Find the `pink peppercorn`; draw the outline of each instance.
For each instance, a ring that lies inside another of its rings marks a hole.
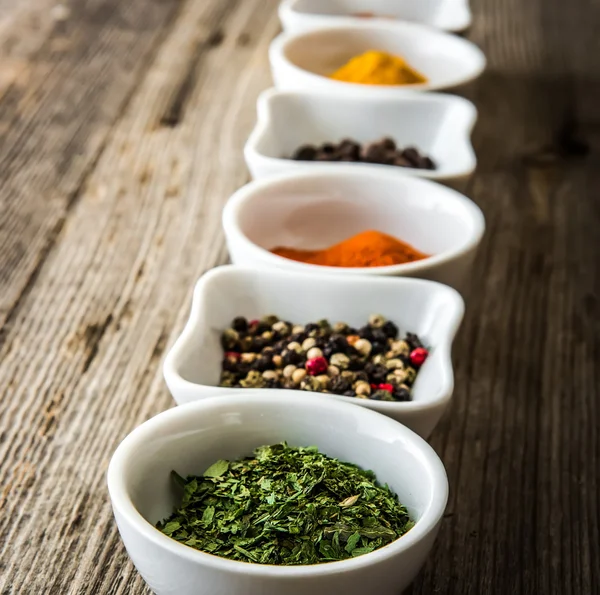
[[[229,351],[224,354],[226,358],[229,358],[237,360],[240,356],[240,354],[239,352]]]
[[[314,376],[322,374],[326,372],[328,368],[328,363],[324,356],[320,356],[314,358],[307,361],[305,366],[306,370],[309,375]]]
[[[422,365],[428,356],[428,351],[424,348],[420,347],[413,350],[410,354],[410,358],[411,364],[418,367]]]
[[[380,385],[379,383],[378,389],[387,391],[391,393],[394,391],[394,386],[388,383],[381,383]]]

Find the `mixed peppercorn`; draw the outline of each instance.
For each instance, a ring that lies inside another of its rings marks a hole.
[[[397,166],[407,168],[431,170],[436,169],[436,165],[430,157],[422,154],[419,150],[413,147],[402,148],[398,147],[393,139],[388,137],[363,145],[351,139],[345,139],[338,143],[326,142],[319,146],[309,145],[303,145],[294,152],[292,159],[299,161],[344,162],[358,162]]]
[[[411,388],[428,353],[417,335],[410,333],[400,340],[398,326],[380,315],[372,315],[365,326],[356,330],[345,323],[330,324],[327,320],[297,326],[272,315],[250,321],[243,317],[236,317],[229,328],[222,333],[221,341],[224,351],[220,386],[239,388],[284,388],[337,394],[352,397],[385,401],[411,401]]]

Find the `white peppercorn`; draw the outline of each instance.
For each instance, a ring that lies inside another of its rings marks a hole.
[[[340,371],[338,367],[334,365],[329,365],[327,371],[328,376],[332,377],[334,376],[338,376],[340,373]]]
[[[368,382],[360,380],[354,384],[353,388],[357,396],[368,396],[371,392],[371,388]]]
[[[302,345],[302,349],[303,351],[307,351],[314,347],[316,345],[316,341],[313,337],[309,337],[303,341]]]
[[[313,347],[307,351],[307,359],[312,359],[323,356],[323,354],[322,350],[317,347]]]
[[[293,374],[297,369],[296,365],[291,364],[286,366],[283,370],[283,376],[286,378],[291,378]]]
[[[370,354],[372,347],[371,342],[366,339],[361,339],[355,342],[354,347],[356,350],[364,356],[368,356]]]
[[[292,374],[291,378],[294,383],[294,384],[298,384],[306,377],[307,373],[305,369],[301,368],[297,368]]]

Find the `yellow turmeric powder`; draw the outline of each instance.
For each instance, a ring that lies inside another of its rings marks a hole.
[[[329,76],[333,79],[344,82],[377,85],[404,85],[421,84],[427,82],[427,78],[407,64],[403,58],[379,51],[371,50],[353,58],[343,66]]]

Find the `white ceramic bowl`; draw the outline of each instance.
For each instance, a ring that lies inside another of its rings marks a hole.
[[[449,31],[464,31],[471,23],[472,17],[468,0],[283,0],[280,5],[279,12],[281,22],[284,29],[292,33],[303,32],[321,27],[352,24],[357,21],[356,13],[370,13],[374,15],[371,22],[381,21],[383,17],[390,17],[401,20],[415,22]]]
[[[436,162],[436,170],[423,170],[408,168],[394,169],[407,175],[434,180],[459,188],[463,188],[476,167],[476,158],[469,138],[478,114],[472,103],[460,97],[435,93],[409,94],[395,98],[377,97],[334,96],[322,93],[310,93],[270,89],[260,96],[258,102],[258,121],[245,147],[245,158],[253,178],[258,179],[287,171],[300,170],[310,167],[329,168],[332,163],[297,161],[290,159],[296,149],[305,144],[320,144],[324,142],[338,142],[345,138],[350,138],[364,144],[377,140],[385,136],[393,138],[400,148],[413,146]],[[357,163],[357,167],[389,171],[391,166]]]
[[[386,23],[360,23],[350,26],[342,26],[322,29],[296,34],[282,33],[271,44],[269,54],[275,86],[282,89],[297,89],[307,91],[321,90],[332,93],[350,93],[364,95],[396,96],[409,92],[455,88],[473,80],[484,71],[486,60],[480,49],[465,39],[418,24],[398,21]],[[385,51],[405,58],[410,65],[427,77],[427,83],[411,85],[369,85],[343,82],[328,78],[332,73],[353,57],[372,49]]]
[[[412,401],[395,403],[358,399],[326,394],[319,395],[324,401],[339,400],[377,411],[401,422],[424,437],[428,437],[449,403],[453,389],[453,372],[451,360],[451,345],[463,316],[464,304],[458,293],[440,284],[410,279],[368,278],[302,274],[273,270],[246,269],[234,266],[217,267],[205,274],[196,285],[190,316],[185,328],[165,359],[164,374],[169,390],[178,404],[230,393],[231,389],[218,387],[223,351],[220,342],[221,331],[229,327],[234,317],[243,316],[252,319],[272,314],[302,325],[327,317],[331,322],[342,321],[358,327],[365,325],[370,314],[382,314],[399,326],[401,333],[416,332],[431,350],[429,357],[421,368],[414,385]],[[298,392],[293,390],[267,389],[284,400]],[[246,394],[250,400],[258,389],[235,389]]]
[[[108,485],[114,513],[123,542],[138,571],[156,595],[328,595],[332,594],[361,595],[376,588],[379,595],[397,595],[410,583],[424,562],[434,542],[447,501],[448,485],[444,467],[432,448],[414,433],[396,422],[371,411],[335,401],[325,401],[310,395],[292,395],[285,399],[261,391],[252,396],[245,393],[222,399],[211,399],[166,411],[143,424],[126,437],[114,454],[108,470]],[[282,442],[297,446],[315,445],[325,454],[373,470],[380,481],[396,492],[416,524],[408,533],[385,547],[355,559],[319,565],[288,567],[252,564],[224,559],[192,549],[162,534],[153,525],[169,515],[177,501],[171,485],[170,473],[173,469],[182,475],[199,474],[216,460],[237,458],[251,454],[257,446]]]
[[[436,183],[404,175],[393,169],[358,168],[352,165],[332,165],[325,170],[316,166],[252,182],[241,188],[230,198],[223,211],[223,224],[232,263],[256,267],[275,267],[301,272],[316,272],[340,275],[394,275],[424,278],[447,284],[461,291],[470,271],[485,225],[481,211],[471,200],[451,189]],[[312,250],[325,248],[367,229],[375,229],[403,240],[431,257],[410,263],[390,266],[363,268],[326,267],[302,263],[275,255],[269,251],[279,245]]]

